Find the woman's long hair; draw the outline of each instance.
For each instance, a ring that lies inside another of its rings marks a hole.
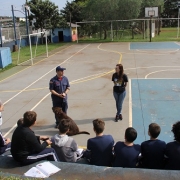
[[[119,64],[115,65],[119,67],[119,79],[122,79],[122,77],[124,73],[123,65],[121,64]]]

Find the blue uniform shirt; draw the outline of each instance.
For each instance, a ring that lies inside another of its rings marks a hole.
[[[138,160],[139,154],[141,153],[141,149],[140,145],[136,144],[135,144],[132,146],[128,146],[124,144],[124,142],[119,141],[119,143],[118,141],[114,147],[115,157],[113,165],[115,167],[121,167],[132,168],[136,168]]]
[[[99,136],[92,138],[88,139],[87,145],[87,149],[91,151],[91,155],[90,162],[92,165],[103,166],[110,166],[112,161],[112,148],[114,144],[114,140],[112,136],[110,135],[102,135],[104,136]]]
[[[68,88],[70,87],[69,82],[66,76],[63,76],[61,80],[59,79],[57,75],[55,76],[50,80],[49,87],[50,90],[53,90],[60,94],[65,92],[67,88]],[[53,101],[57,101],[61,99],[63,99],[53,94],[51,94],[52,99]],[[67,99],[67,96],[64,98]]]

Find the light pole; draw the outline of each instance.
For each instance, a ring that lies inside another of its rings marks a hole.
[[[25,10],[25,13],[23,13],[23,12],[19,10],[15,10],[13,6],[14,5],[11,5],[12,9],[13,23],[14,31],[15,45],[14,49],[16,52],[17,46],[17,38],[16,31],[15,20],[14,11],[16,11],[20,12],[25,15],[26,21],[26,30],[28,36],[29,34],[28,22],[27,11],[29,11],[29,7],[26,5],[24,6]]]
[[[1,22],[0,24],[0,40],[1,44],[0,46],[1,48],[3,43],[2,40],[2,29],[1,31],[2,27]]]
[[[72,20],[72,15],[70,10],[70,32],[71,36],[70,37],[72,42],[72,26],[71,28],[72,25],[71,20],[72,22],[71,18]]]
[[[17,45],[17,41],[16,30],[15,21],[14,10],[13,5],[11,5],[12,9],[13,23],[14,31],[15,45],[16,46]]]

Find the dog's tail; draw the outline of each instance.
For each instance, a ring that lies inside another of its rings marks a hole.
[[[90,135],[90,133],[86,131],[80,131],[76,134],[86,134]]]

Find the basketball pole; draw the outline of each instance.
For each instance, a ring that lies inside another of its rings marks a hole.
[[[150,16],[150,43],[152,40],[152,16]]]

